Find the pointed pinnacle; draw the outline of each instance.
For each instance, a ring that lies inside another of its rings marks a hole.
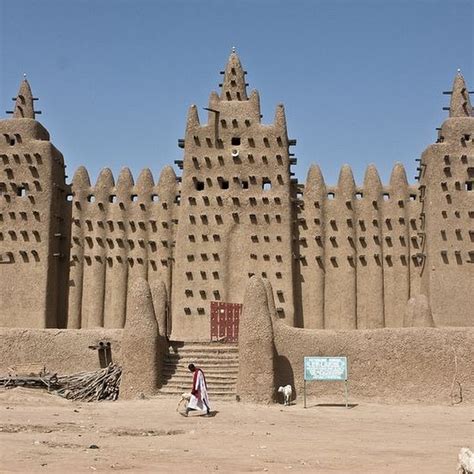
[[[245,77],[245,73],[242,67],[239,57],[234,49],[230,55],[225,69],[221,92],[221,99],[226,100],[247,100],[247,95]]]
[[[459,68],[454,80],[451,96],[451,100],[449,110],[449,117],[470,117],[472,114],[472,104],[471,106],[468,90],[464,78],[461,73]]]
[[[20,85],[19,91],[16,98],[14,110],[13,114],[13,118],[29,118],[34,119],[35,117],[32,92],[29,84],[26,78],[26,74],[24,74],[24,78]]]

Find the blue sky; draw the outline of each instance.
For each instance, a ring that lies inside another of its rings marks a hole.
[[[209,92],[216,89],[231,47],[235,45],[247,72],[250,87],[260,90],[264,121],[272,122],[276,103],[285,103],[290,137],[299,140],[294,150],[298,158],[297,177],[304,181],[310,163],[319,163],[328,184],[335,184],[341,165],[349,162],[359,183],[368,164],[375,162],[383,180],[387,181],[394,163],[400,160],[406,167],[410,182],[415,174],[415,159],[436,137],[436,129],[447,115],[441,108],[448,105],[448,98],[440,93],[450,88],[457,68],[461,68],[471,90],[474,90],[474,3],[470,0],[277,1],[261,0],[208,1],[82,0],[0,0],[0,110],[9,109],[25,71],[43,112],[39,119],[49,130],[53,141],[65,156],[70,177],[79,165],[85,164],[94,180],[101,167],[109,166],[116,176],[122,166],[129,166],[136,175],[143,167],[150,167],[157,180],[161,167],[183,157],[176,140],[183,137],[186,113],[190,103],[198,105],[203,123]]]

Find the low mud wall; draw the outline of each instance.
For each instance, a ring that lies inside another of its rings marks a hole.
[[[303,360],[305,356],[347,356],[349,368],[349,386],[350,398],[354,403],[359,398],[382,402],[389,401],[444,403],[451,403],[452,395],[458,401],[461,395],[464,402],[474,403],[474,328],[410,328],[342,331],[320,330],[308,330],[289,327],[280,321],[274,320],[273,328],[276,354],[275,368],[276,386],[290,384],[295,387],[298,398],[302,401],[303,393]],[[343,399],[344,387],[342,382],[308,382],[306,392],[313,396],[325,397],[330,396],[339,404]]]
[[[93,349],[100,341],[111,342],[112,361],[120,364],[122,329],[92,329],[88,330],[82,329],[78,330],[52,329],[16,329],[0,328],[0,373],[6,373],[9,367],[27,364],[44,364],[48,371],[63,374],[68,374],[83,371],[95,370],[100,368],[99,355],[97,350]]]

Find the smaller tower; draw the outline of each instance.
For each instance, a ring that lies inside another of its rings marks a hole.
[[[421,264],[421,290],[429,299],[436,326],[474,326],[472,299],[474,292],[474,237],[472,224],[474,217],[474,120],[468,90],[462,74],[458,71],[451,91],[446,94],[451,95],[448,119],[442,125],[437,142],[426,149],[422,155],[420,165],[421,233],[422,239]]]
[[[29,83],[25,77],[20,86],[11,119],[0,120],[0,326],[45,328],[63,326],[62,318],[65,314],[68,242],[69,226],[63,155],[49,142],[49,132],[35,119],[34,100]]]

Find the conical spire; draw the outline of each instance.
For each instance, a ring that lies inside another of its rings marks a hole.
[[[200,126],[200,122],[198,112],[196,105],[191,105],[188,111],[187,120],[186,130],[187,132],[193,130],[194,130]]]
[[[379,198],[382,192],[382,185],[378,171],[374,164],[369,164],[366,170],[364,178],[363,188],[366,195],[368,197],[375,199]]]
[[[35,115],[33,103],[33,97],[31,89],[26,77],[25,77],[21,83],[15,102],[15,106],[13,114],[13,118],[27,118],[34,119]]]
[[[170,166],[165,166],[162,170],[159,179],[157,189],[157,193],[160,197],[161,201],[173,202],[175,198],[177,192],[177,188],[176,175],[174,169]]]
[[[136,189],[141,193],[151,192],[151,191],[154,186],[154,179],[150,169],[146,168],[141,171],[137,180],[137,182]]]
[[[454,80],[451,97],[450,110],[449,117],[468,117],[472,116],[472,104],[471,106],[468,90],[464,78],[459,69]]]
[[[404,166],[400,163],[396,163],[393,168],[391,173],[390,180],[390,184],[391,192],[394,198],[399,199],[406,199],[408,184],[407,178]]]
[[[87,170],[84,166],[80,166],[75,172],[73,177],[72,184],[73,188],[81,189],[86,188],[90,188],[91,184],[89,175]]]
[[[130,201],[130,195],[134,186],[134,180],[131,172],[128,167],[123,167],[120,172],[116,184],[116,189],[117,195],[120,201],[125,202]]]
[[[276,109],[274,121],[274,124],[282,129],[282,130],[286,130],[287,127],[286,120],[284,105],[282,104],[278,104]]]
[[[221,92],[221,99],[226,100],[247,100],[247,96],[245,78],[245,73],[243,69],[239,58],[234,48],[233,49],[225,69]]]
[[[99,200],[105,201],[115,186],[114,178],[112,172],[109,168],[103,168],[100,172],[97,179],[94,190]]]
[[[319,166],[312,163],[308,171],[305,189],[304,188],[304,193],[305,197],[312,196],[316,198],[322,196],[326,194],[326,187],[324,179],[321,170]]]
[[[338,195],[348,200],[352,200],[354,192],[355,187],[355,183],[352,170],[348,164],[344,164],[340,171],[338,182]]]

